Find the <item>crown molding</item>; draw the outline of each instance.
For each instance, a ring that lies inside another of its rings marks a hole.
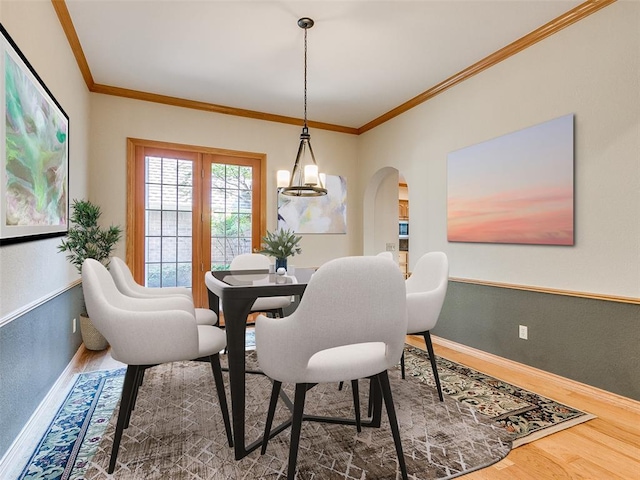
[[[303,123],[302,119],[227,106],[163,95],[111,86],[99,84],[95,84],[90,89],[93,93],[97,93],[134,99],[180,107],[236,116],[281,123],[295,125],[302,127]],[[307,121],[308,125],[314,128],[356,135],[358,131],[356,128],[337,125],[319,122]]]
[[[617,0],[588,0],[571,10],[470,66],[439,83],[404,103],[358,128],[313,121],[308,121],[308,125],[313,128],[355,135],[360,135],[421,104],[452,87],[493,66],[517,53],[615,2]],[[110,86],[95,83],[65,2],[65,0],[51,0],[89,91],[104,94],[211,112],[299,126],[303,125],[303,119],[221,105]]]
[[[548,37],[611,4],[617,0],[588,0],[580,5],[488,56],[448,78],[415,97],[366,124],[358,128],[358,134],[362,134],[423,103],[450,88],[464,81]]]
[[[64,0],[51,0],[53,6],[70,46],[82,75],[89,90],[91,91],[95,83],[93,78],[74,26],[71,19],[68,9]]]

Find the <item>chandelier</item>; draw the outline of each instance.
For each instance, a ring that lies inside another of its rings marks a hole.
[[[298,151],[292,171],[284,170],[277,171],[277,185],[279,193],[286,195],[293,196],[310,197],[327,195],[327,191],[324,185],[324,174],[319,173],[318,166],[312,148],[307,123],[307,30],[314,25],[314,21],[309,18],[305,17],[298,20],[298,26],[304,30],[304,121]]]

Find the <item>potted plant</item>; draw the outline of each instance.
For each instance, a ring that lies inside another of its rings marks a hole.
[[[120,226],[111,226],[107,228],[103,228],[98,225],[98,221],[101,215],[100,207],[87,200],[73,200],[70,221],[71,225],[67,236],[58,247],[59,252],[69,252],[66,258],[75,266],[80,274],[85,259],[92,258],[108,266],[113,249],[122,236],[122,230]],[[86,348],[90,350],[102,350],[107,347],[107,342],[92,324],[83,306],[83,311],[80,317],[80,327],[82,338]]]
[[[280,229],[275,232],[267,232],[266,236],[262,238],[262,250],[258,252],[276,258],[275,265],[276,272],[279,267],[287,268],[287,261],[288,257],[300,254],[302,250],[299,244],[302,237],[294,234],[291,230]]]

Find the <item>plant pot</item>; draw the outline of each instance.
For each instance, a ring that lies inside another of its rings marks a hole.
[[[86,349],[96,351],[103,350],[108,347],[108,342],[100,332],[95,327],[88,316],[80,315],[80,327],[81,335]]]

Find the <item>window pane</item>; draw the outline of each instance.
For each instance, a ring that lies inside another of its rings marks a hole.
[[[183,263],[178,263],[177,268],[177,286],[191,287],[192,271],[191,265],[191,261]]]
[[[147,183],[155,183],[157,184],[161,183],[161,175],[162,171],[161,166],[161,159],[157,157],[146,157],[146,166],[145,170]]]
[[[226,165],[222,164],[211,164],[211,181],[212,187],[221,188],[225,188],[226,183],[225,182],[226,169]]]
[[[162,211],[162,236],[175,236],[177,233],[177,212],[173,211],[168,211],[164,210],[166,211]]]
[[[177,241],[176,237],[163,237],[161,242],[162,244],[162,262],[176,262],[177,258]]]
[[[148,237],[146,240],[146,247],[145,262],[149,263],[161,261],[161,237]]]
[[[161,233],[161,212],[156,210],[146,210],[146,236],[159,236]]]
[[[239,180],[239,167],[235,165],[226,165],[226,188],[238,188]]]
[[[160,276],[161,267],[159,263],[147,263],[145,266],[145,270],[146,286],[151,287],[161,287],[161,274]]]
[[[226,190],[226,212],[237,212],[239,208],[238,201],[238,190]]]
[[[212,269],[221,268],[238,254],[251,252],[252,242],[252,180],[253,168],[248,166],[214,164],[211,169],[212,175],[211,208],[212,212],[211,227],[212,238],[211,247],[211,259]]]
[[[192,211],[192,198],[193,196],[192,191],[192,187],[188,186],[177,186],[178,204],[178,209],[184,211]]]
[[[146,284],[152,283],[156,286],[171,286],[177,284],[180,271],[180,283],[190,287],[191,278],[192,244],[193,174],[193,161],[184,159],[153,157],[146,157],[146,168],[145,177],[147,181],[146,190],[146,250],[145,259],[148,264],[145,269],[147,273]],[[189,266],[178,266],[178,259]]]
[[[161,202],[162,190],[161,185],[147,184],[146,187],[146,209],[154,209],[158,210],[161,209]]]
[[[191,237],[178,237],[177,254],[177,262],[191,262],[192,258],[192,241]]]
[[[177,209],[177,185],[172,185],[162,184],[162,210],[173,210]]]
[[[252,210],[252,193],[249,189],[248,191],[241,190],[239,193],[239,213],[246,213],[251,214]]]
[[[192,162],[187,160],[178,160],[178,185],[191,186],[193,185],[193,175]]]
[[[177,286],[177,265],[174,263],[162,263],[162,272],[161,287],[168,287]]]
[[[192,212],[178,212],[178,236],[192,236]]]
[[[163,158],[162,163],[162,184],[177,184],[177,168],[178,164],[176,159],[171,159]]]
[[[238,232],[238,236],[243,237],[247,237],[251,238],[252,227],[251,216],[250,214],[242,214],[238,216],[238,226],[239,224]]]
[[[221,188],[213,188],[211,192],[211,212],[225,212],[225,190]]]
[[[246,190],[251,190],[252,186],[252,168],[250,167],[241,166],[239,169],[239,188]]]

